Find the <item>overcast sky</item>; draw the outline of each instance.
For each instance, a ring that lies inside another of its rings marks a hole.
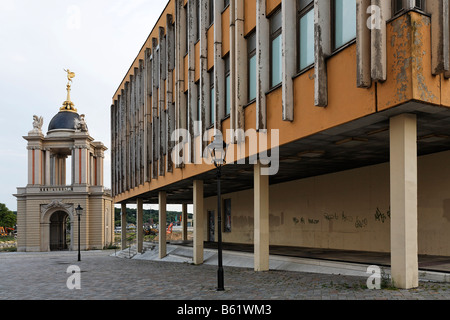
[[[18,187],[25,187],[27,183],[27,157],[26,142],[23,138],[32,128],[33,115],[43,116],[44,120],[43,131],[46,135],[49,122],[58,111],[66,97],[67,76],[63,69],[69,69],[77,74],[72,85],[71,98],[80,114],[85,114],[90,134],[95,140],[101,141],[110,149],[110,107],[113,95],[148,36],[168,1],[160,0],[0,0],[0,155],[0,202],[5,203],[10,210],[17,210],[16,199],[13,195]],[[110,150],[105,153],[105,187],[111,188],[110,165]]]

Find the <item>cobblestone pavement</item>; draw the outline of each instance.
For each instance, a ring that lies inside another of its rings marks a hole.
[[[414,300],[450,300],[450,283],[421,283],[419,288],[411,290],[384,289],[378,290],[370,290],[365,287],[367,278],[281,271],[273,271],[258,273],[249,269],[225,267],[225,291],[219,292],[215,291],[217,267],[206,265],[195,266],[187,263],[177,263],[123,259],[110,256],[111,251],[82,252],[82,261],[77,262],[77,252],[45,253],[0,253],[0,300],[7,300],[171,300]],[[66,284],[71,274],[66,271],[71,264],[80,267],[81,289],[69,290]]]

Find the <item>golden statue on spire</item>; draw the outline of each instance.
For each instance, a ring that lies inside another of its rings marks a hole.
[[[65,102],[63,102],[63,106],[60,109],[60,111],[65,111],[76,112],[78,111],[74,108],[74,104],[75,103],[71,102],[70,96],[71,86],[72,79],[75,78],[75,73],[70,71],[69,69],[64,69],[64,70],[67,74],[68,81],[67,86],[67,98]]]

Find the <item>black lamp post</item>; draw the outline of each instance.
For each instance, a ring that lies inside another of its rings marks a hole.
[[[80,222],[83,209],[80,205],[79,203],[78,206],[75,210],[78,217],[78,261],[81,261],[80,242]]]
[[[216,174],[217,180],[217,184],[218,214],[218,284],[217,291],[224,291],[224,277],[222,261],[222,240],[221,217],[221,188],[220,184],[221,180],[221,168],[225,163],[225,159],[227,146],[223,139],[222,135],[215,135],[214,140],[208,147],[211,157],[217,169]]]

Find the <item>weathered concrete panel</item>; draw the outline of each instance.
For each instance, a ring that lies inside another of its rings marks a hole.
[[[270,65],[269,48],[270,47],[269,40],[269,21],[266,16],[266,0],[257,0],[256,9],[256,61],[257,67],[256,86],[256,129],[259,130],[267,129],[267,117],[266,94],[270,87],[269,70]]]
[[[356,40],[357,48],[357,80],[357,86],[363,88],[368,88],[372,85],[371,70],[371,33],[369,28],[367,28],[367,21],[368,17],[367,13],[367,9],[371,4],[371,0],[357,0],[356,4],[357,6],[357,36]]]
[[[282,75],[283,79],[282,84],[282,117],[284,121],[293,121],[294,117],[294,107],[293,102],[294,98],[293,85],[293,77],[296,73],[297,69],[296,67],[297,63],[297,52],[296,48],[297,44],[297,28],[293,28],[297,23],[297,14],[296,1],[288,0],[283,0],[282,5]]]
[[[326,107],[328,104],[328,83],[326,59],[331,53],[331,29],[330,24],[331,20],[330,5],[328,1],[324,1],[314,0],[315,20],[314,32],[315,50],[315,105],[319,107]]]

